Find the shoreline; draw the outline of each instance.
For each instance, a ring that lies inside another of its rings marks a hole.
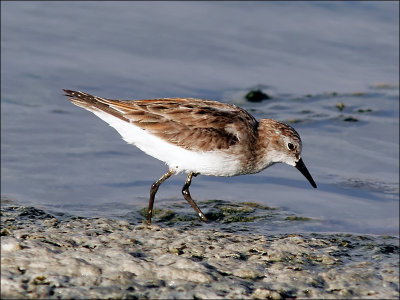
[[[161,227],[157,225],[133,225],[125,221],[97,218],[72,217],[60,219],[40,209],[12,204],[2,207],[1,250],[1,298],[129,298],[133,299],[176,298],[203,299],[242,298],[254,299],[317,298],[342,298],[399,299],[399,237],[350,234],[310,233],[265,235],[246,233],[228,233],[212,229]]]

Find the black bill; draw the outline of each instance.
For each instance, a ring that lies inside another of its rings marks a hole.
[[[295,167],[307,178],[311,185],[315,188],[317,188],[317,186],[308,170],[307,169],[304,163],[301,158],[300,158],[298,162],[296,163]]]

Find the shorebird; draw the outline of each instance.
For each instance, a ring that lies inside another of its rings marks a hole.
[[[166,163],[170,170],[151,185],[147,217],[147,223],[151,223],[154,200],[160,185],[174,174],[184,172],[188,174],[182,190],[183,197],[187,200],[203,221],[207,221],[207,218],[193,200],[190,194],[189,189],[193,177],[199,174],[217,176],[232,176],[257,173],[276,163],[285,163],[296,167],[308,180],[313,187],[317,186],[301,158],[302,144],[299,134],[291,126],[272,119],[262,119],[258,121],[245,110],[234,105],[215,101],[190,98],[166,98],[146,100],[115,100],[94,96],[80,91],[64,90],[70,101],[74,104],[90,111],[116,129],[126,142],[134,145],[149,155]]]

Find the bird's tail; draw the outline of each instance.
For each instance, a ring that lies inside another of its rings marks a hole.
[[[114,107],[114,103],[119,101],[108,99],[102,98],[95,96],[79,91],[75,91],[64,89],[63,90],[66,94],[64,95],[69,97],[68,99],[74,104],[85,109],[90,111],[94,113],[101,111],[105,112],[116,117],[125,121],[128,119],[124,117],[122,112]]]

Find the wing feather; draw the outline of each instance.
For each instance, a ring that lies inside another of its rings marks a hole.
[[[74,104],[89,110],[101,110],[150,132],[155,135],[171,143],[189,150],[198,150],[207,151],[227,149],[241,142],[245,142],[256,134],[258,123],[253,117],[244,110],[233,105],[214,101],[189,98],[170,98],[146,100],[115,100],[93,96],[87,93],[64,90]]]

